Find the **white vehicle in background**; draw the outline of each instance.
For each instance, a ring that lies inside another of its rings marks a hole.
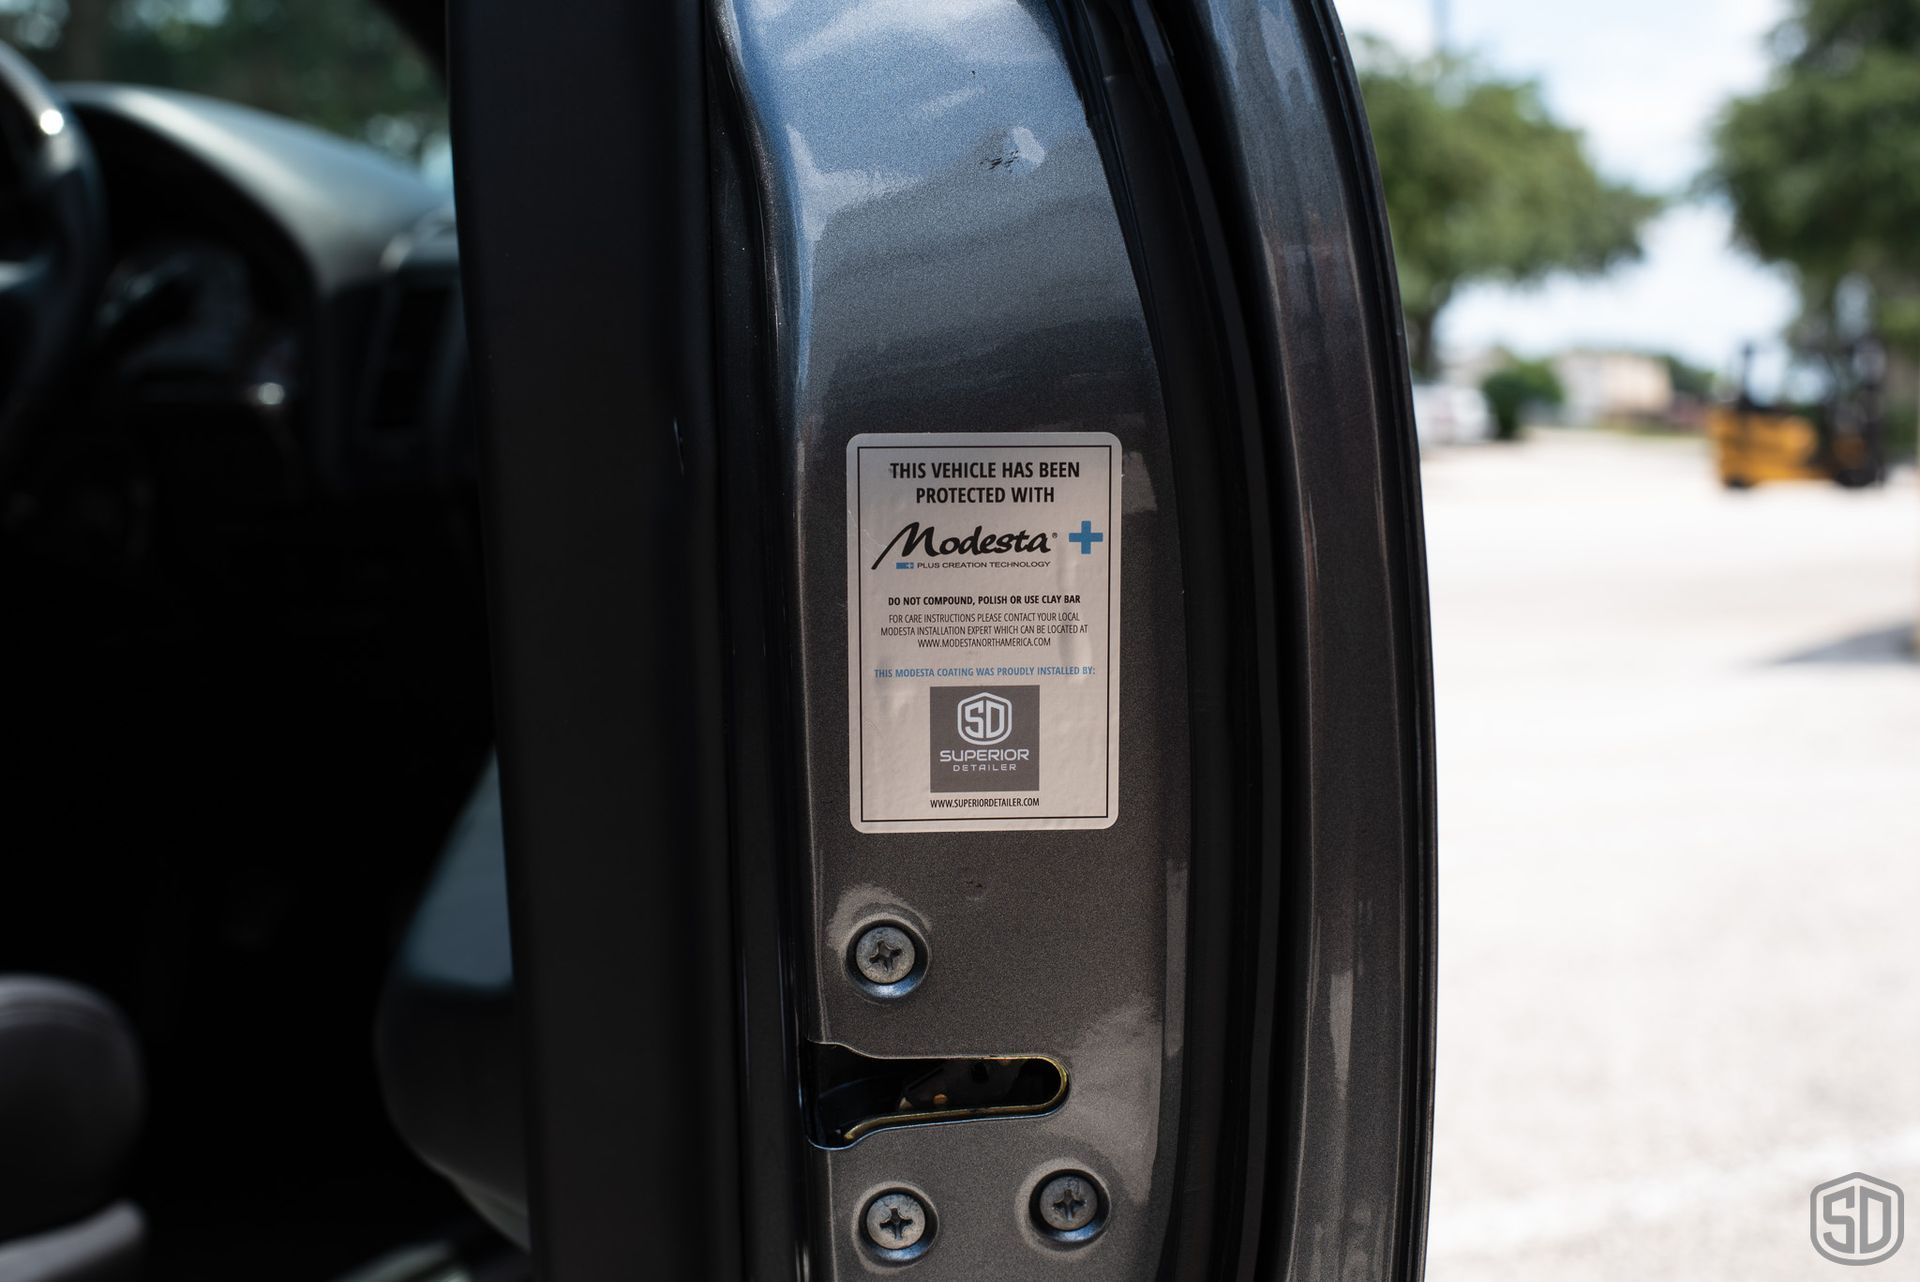
[[[1456,383],[1415,383],[1412,390],[1413,407],[1419,444],[1423,449],[1438,445],[1474,444],[1492,440],[1495,435],[1494,421],[1485,397],[1478,388]]]

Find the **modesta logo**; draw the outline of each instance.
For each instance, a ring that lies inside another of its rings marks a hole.
[[[957,729],[960,737],[969,743],[980,746],[996,745],[1008,738],[1013,728],[1013,705],[1009,700],[990,693],[980,693],[959,701],[957,708]]]
[[[929,790],[934,793],[961,792],[1037,792],[1039,788],[1040,687],[1036,685],[980,687],[935,686],[928,690],[930,766]]]
[[[873,561],[869,569],[878,569],[882,562],[893,556],[904,558],[919,556],[934,559],[955,555],[992,556],[1014,553],[1037,554],[1050,552],[1049,534],[1032,534],[1025,530],[1009,533],[989,533],[979,524],[969,534],[941,538],[932,524],[923,528],[916,520],[902,527]]]

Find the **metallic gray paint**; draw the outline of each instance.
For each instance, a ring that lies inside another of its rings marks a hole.
[[[1280,462],[1273,491],[1284,495],[1295,636],[1288,863],[1293,958],[1281,1002],[1285,1108],[1259,1251],[1261,1276],[1284,1278],[1418,1279],[1422,1272],[1432,1080],[1434,849],[1432,690],[1418,467],[1386,219],[1346,45],[1328,0],[1199,0],[1193,19],[1211,63],[1191,74],[1214,91],[1209,106],[1230,153],[1213,157],[1252,317],[1254,350],[1275,353],[1255,371],[1266,430]]]
[[[857,1227],[866,1198],[896,1184],[922,1188],[940,1205],[939,1245],[911,1266],[915,1279],[1146,1277],[1155,1267],[1168,1208],[1179,1082],[1188,835],[1185,655],[1177,537],[1161,398],[1140,301],[1101,161],[1046,6],[1014,0],[870,3],[836,0],[730,0],[718,19],[755,150],[775,320],[774,386],[780,430],[790,443],[809,796],[811,965],[800,1031],[877,1056],[1047,1054],[1066,1062],[1070,1097],[1049,1117],[889,1130],[814,1159],[821,1192],[814,1277],[849,1277],[887,1269],[862,1248]],[[1115,432],[1126,448],[1122,645],[1122,804],[1118,824],[1104,832],[859,835],[847,821],[844,445],[857,432],[1091,430]],[[866,921],[911,921],[940,960],[908,1001],[879,1003],[848,982],[845,943]],[[1064,1251],[1033,1226],[1028,1202],[1037,1182],[1064,1168],[1098,1172],[1111,1197],[1110,1221],[1095,1241]]]

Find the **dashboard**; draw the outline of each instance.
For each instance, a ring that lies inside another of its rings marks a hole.
[[[18,460],[0,488],[0,663],[9,675],[0,762],[8,802],[0,826],[10,881],[0,900],[0,933],[16,966],[79,978],[127,997],[145,1047],[155,1115],[130,1192],[157,1225],[152,1277],[207,1277],[293,1241],[320,1258],[364,1259],[413,1226],[441,1223],[453,1198],[393,1140],[367,1048],[369,1014],[396,935],[490,751],[493,709],[455,222],[446,194],[377,152],[292,122],[191,94],[115,85],[73,85],[62,90],[95,155],[106,218],[104,254],[83,283],[90,321],[62,371],[38,389]],[[374,1191],[379,1212],[342,1218],[335,1193],[343,1182]]]
[[[88,395],[83,414],[134,426],[145,439],[161,441],[190,475],[239,488],[252,501],[437,489],[471,483],[473,436],[459,293],[457,238],[449,198],[410,170],[372,150],[289,120],[192,94],[120,85],[69,85],[63,89],[98,153],[108,202],[111,265],[82,379]]]

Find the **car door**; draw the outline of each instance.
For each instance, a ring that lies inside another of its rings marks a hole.
[[[528,1166],[535,1265],[544,1278],[1345,1278],[1416,1279],[1422,1272],[1434,1017],[1432,708],[1416,446],[1386,220],[1350,61],[1328,0],[707,0],[572,0],[561,6],[452,5],[450,54],[464,285],[480,397],[513,940],[529,1107]]]

